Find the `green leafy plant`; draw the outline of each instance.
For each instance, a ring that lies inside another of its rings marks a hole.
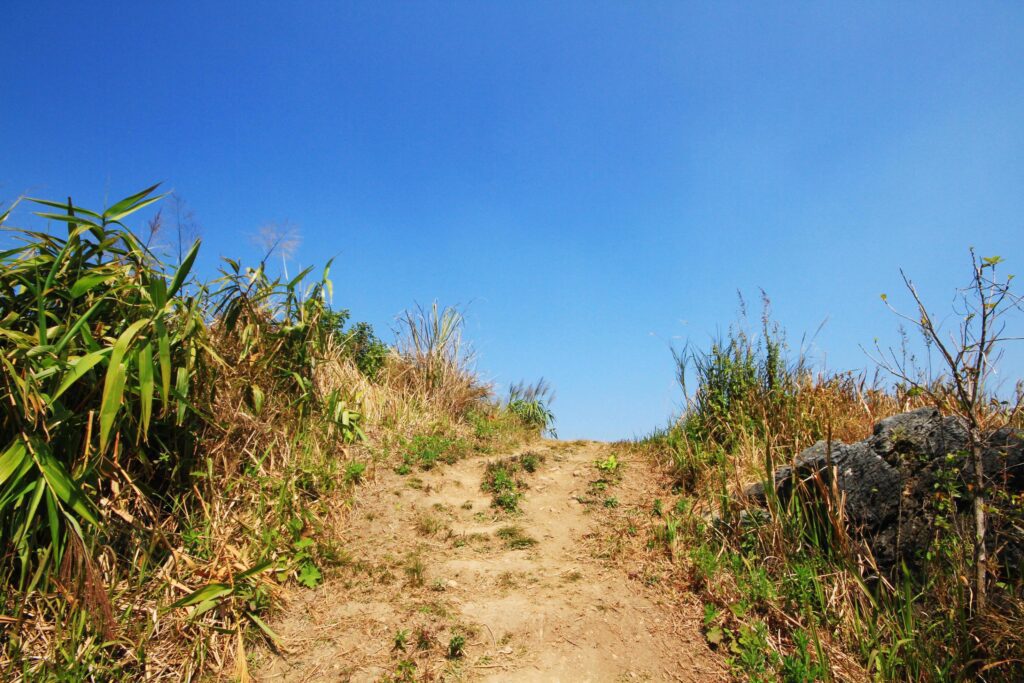
[[[346,467],[344,476],[346,483],[356,485],[362,482],[366,469],[366,464],[361,462],[350,462]]]
[[[447,651],[447,657],[450,659],[460,659],[464,657],[465,653],[465,646],[466,642],[464,636],[458,634],[451,636]]]
[[[615,454],[611,453],[604,460],[600,460],[595,463],[595,466],[602,472],[607,475],[614,475],[619,472],[620,464]]]
[[[508,548],[514,550],[525,549],[536,545],[537,541],[533,538],[526,534],[522,527],[518,526],[507,526],[501,528],[496,532],[496,536],[504,541]]]

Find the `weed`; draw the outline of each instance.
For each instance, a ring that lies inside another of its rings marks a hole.
[[[534,473],[538,467],[544,460],[543,456],[533,452],[528,452],[521,455],[518,459],[522,469],[529,473]]]
[[[537,541],[533,538],[527,535],[521,526],[507,526],[501,528],[496,532],[496,536],[504,541],[507,548],[514,550],[525,549],[536,545]]]
[[[619,471],[621,464],[615,454],[611,452],[606,459],[595,462],[595,466],[605,475],[612,476],[616,475]]]
[[[466,642],[464,636],[456,634],[452,636],[449,642],[446,656],[450,659],[461,659],[465,654],[465,646]]]
[[[404,567],[405,573],[411,585],[418,587],[422,587],[425,582],[425,566],[421,558],[417,555],[412,555],[407,560]]]
[[[492,506],[503,509],[508,512],[515,512],[523,495],[520,490],[526,486],[518,474],[522,472],[534,472],[538,464],[542,461],[541,457],[533,454],[493,461],[487,465],[481,487],[483,491],[492,493]]]
[[[531,386],[521,382],[510,387],[506,407],[506,411],[515,417],[526,427],[542,434],[546,432],[555,437],[554,422],[554,416],[549,407],[553,397],[550,386],[543,378]]]
[[[421,514],[416,521],[415,526],[418,533],[424,536],[432,536],[438,533],[444,526],[442,521],[428,514]]]
[[[439,461],[449,464],[454,464],[462,457],[466,449],[466,445],[462,440],[438,435],[419,435],[414,437],[406,445],[402,464],[410,468],[414,465],[418,465],[423,471],[433,469]]]
[[[417,631],[416,638],[416,649],[421,651],[430,649],[435,644],[435,638],[426,628],[421,628]]]
[[[399,661],[396,667],[395,679],[397,683],[412,683],[415,679],[415,675],[417,668],[415,661],[404,659]]]
[[[359,462],[351,462],[346,467],[344,478],[346,483],[352,485],[357,485],[362,482],[364,474],[366,470],[366,464]]]

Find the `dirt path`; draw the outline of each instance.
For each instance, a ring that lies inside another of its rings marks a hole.
[[[616,451],[608,444],[545,442],[518,449],[543,456],[534,473],[521,473],[526,488],[514,514],[492,506],[491,494],[480,490],[487,463],[499,458],[480,455],[404,477],[383,469],[359,494],[350,518],[347,566],[340,578],[294,596],[285,615],[273,624],[290,652],[268,659],[256,677],[265,681],[331,681],[428,680],[579,682],[587,681],[711,681],[727,679],[721,662],[707,648],[699,631],[700,607],[645,578],[645,569],[635,562],[644,518],[649,516],[653,475],[642,462],[624,462],[614,477],[606,477],[594,464]],[[452,637],[465,640],[463,656],[448,657]]]

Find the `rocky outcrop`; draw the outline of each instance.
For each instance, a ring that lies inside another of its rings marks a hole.
[[[904,562],[911,566],[917,565],[931,543],[934,533],[936,489],[950,481],[966,492],[971,477],[967,471],[969,442],[967,430],[957,418],[941,416],[937,410],[925,408],[887,418],[876,424],[871,437],[853,444],[819,442],[799,454],[792,464],[776,469],[771,485],[782,503],[788,502],[796,493],[805,499],[823,498],[839,492],[845,503],[845,514],[852,532],[867,541],[880,567],[890,569]],[[986,438],[983,459],[987,476],[1005,490],[1015,494],[1024,491],[1024,440],[1016,430],[1004,429]],[[747,489],[747,497],[763,505],[767,503],[766,487],[762,482]],[[957,500],[960,513],[966,516],[971,497],[964,495]],[[1021,549],[1012,543],[1004,546],[1004,554],[1017,556]]]

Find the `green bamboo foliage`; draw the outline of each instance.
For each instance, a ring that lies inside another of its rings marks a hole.
[[[329,262],[319,279],[307,284],[311,268],[288,280],[269,277],[265,261],[254,268],[226,258],[219,276],[205,284],[189,278],[200,245],[195,243],[177,267],[166,266],[121,220],[161,199],[154,185],[98,213],[66,202],[28,199],[43,209],[36,214],[63,227],[64,236],[6,226],[10,211],[0,215],[0,226],[16,246],[0,254],[0,585],[24,588],[46,578],[71,546],[91,553],[97,541],[114,542],[107,521],[115,490],[133,490],[137,509],[146,512],[152,523],[198,489],[192,473],[213,468],[197,442],[227,434],[240,406],[233,402],[231,388],[244,387],[248,411],[268,420],[266,402],[294,417],[320,416],[347,442],[362,440],[361,415],[352,404],[358,400],[337,387],[320,396],[314,378],[317,367],[343,341],[346,313],[330,309]]]
[[[3,549],[3,580],[24,586],[34,570],[44,573],[60,563],[72,533],[87,545],[102,516],[97,502],[106,491],[111,479],[126,471],[136,473],[141,484],[156,476],[173,476],[174,465],[157,465],[159,452],[182,452],[173,428],[185,427],[188,389],[206,329],[194,300],[182,294],[199,246],[195,244],[178,268],[170,271],[122,224],[122,219],[160,199],[155,186],[118,202],[101,214],[66,203],[29,199],[42,208],[36,215],[64,225],[64,236],[2,226],[18,246],[0,253],[0,449],[0,543]]]

